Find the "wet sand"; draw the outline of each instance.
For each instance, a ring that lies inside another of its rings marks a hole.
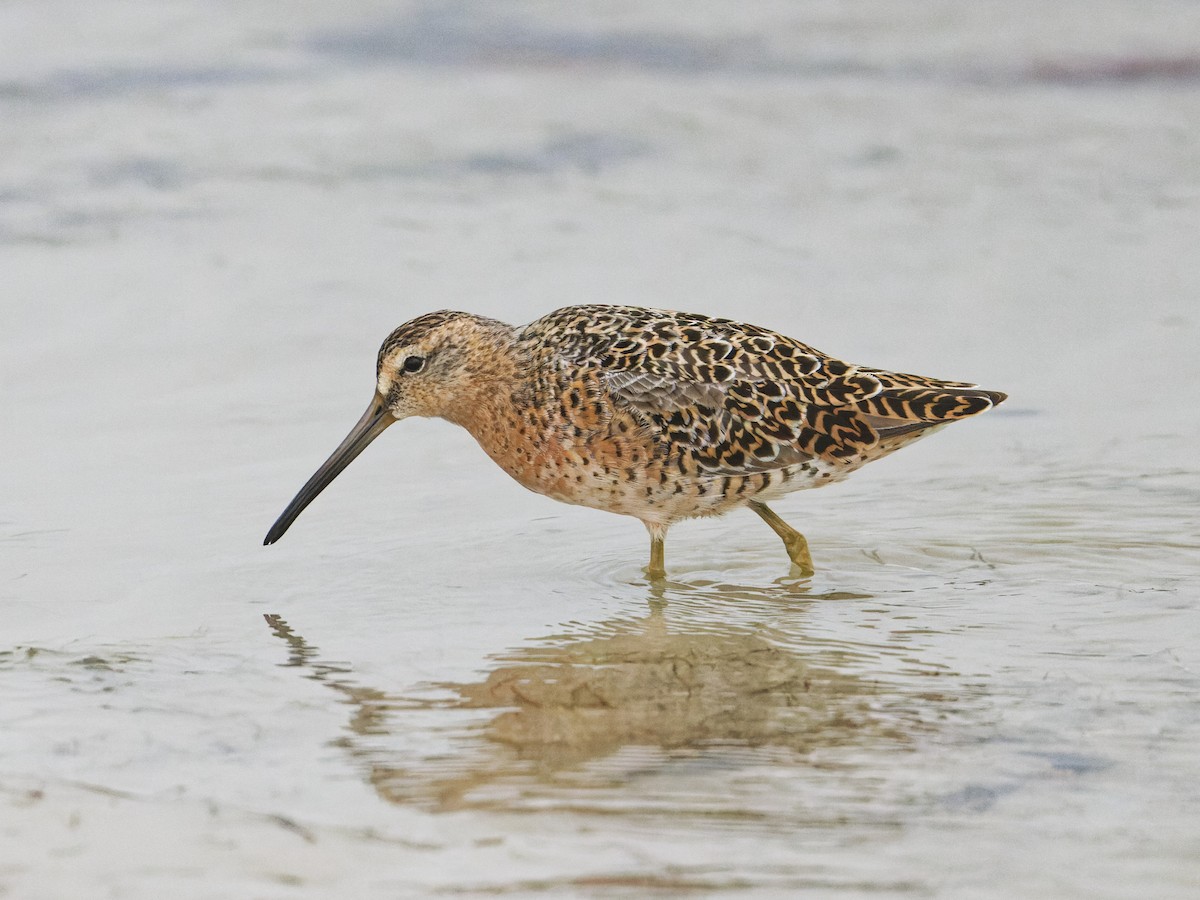
[[[656,893],[828,897],[1192,897],[1200,887],[1200,625],[1199,318],[1200,9],[1189,3],[759,4],[749,8],[644,3],[599,13],[535,4],[275,6],[135,3],[13,2],[0,9],[0,259],[2,267],[0,472],[0,895],[17,897],[640,896]],[[777,510],[809,536],[818,575],[793,579],[776,537],[748,512],[672,529],[665,585],[647,585],[641,525],[527,494],[491,465],[467,435],[442,422],[408,421],[389,431],[313,505],[278,546],[260,547],[266,528],[367,403],[378,341],[397,323],[434,308],[463,308],[519,323],[576,302],[619,302],[697,310],[771,326],[851,361],[979,383],[1012,395],[1001,409],[946,430],[826,490],[791,495]]]

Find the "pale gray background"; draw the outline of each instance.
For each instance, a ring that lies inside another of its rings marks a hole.
[[[784,896],[1192,897],[1200,887],[1200,691],[1197,437],[1200,430],[1200,4],[1186,2],[387,3],[9,0],[0,9],[0,894],[23,897],[418,896],[437,891],[643,896],[649,888]],[[1000,411],[950,429],[830,490],[789,497],[778,510],[808,533],[820,571],[810,587],[788,582],[778,541],[747,513],[673,530],[664,621],[672,633],[757,637],[858,684],[871,714],[903,735],[799,752],[724,744],[663,750],[649,739],[566,772],[567,783],[498,775],[453,812],[426,801],[391,803],[370,785],[371,772],[402,770],[415,795],[497,751],[477,730],[489,716],[398,704],[369,745],[347,753],[347,698],[292,666],[260,614],[278,613],[359,683],[399,698],[439,698],[438,683],[478,681],[522,647],[554,646],[648,616],[645,533],[636,522],[555,504],[511,484],[463,433],[441,422],[407,421],[384,435],[273,548],[258,546],[267,526],[367,404],[377,343],[402,320],[444,306],[525,322],[563,304],[596,301],[687,308],[767,324],[852,361],[977,382],[1013,395]]]

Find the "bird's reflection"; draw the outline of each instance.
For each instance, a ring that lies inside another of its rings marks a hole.
[[[811,654],[798,650],[765,625],[728,627],[712,615],[713,597],[741,603],[760,601],[766,610],[795,595],[779,585],[769,598],[752,589],[710,584],[702,589],[668,590],[669,603],[652,595],[646,614],[607,620],[499,656],[487,676],[476,682],[437,684],[442,696],[434,700],[392,694],[359,684],[348,665],[323,662],[316,648],[279,616],[266,615],[269,626],[291,649],[288,663],[344,695],[352,709],[346,735],[336,742],[356,758],[376,792],[387,801],[429,805],[442,810],[467,807],[522,808],[568,789],[575,807],[588,787],[610,791],[627,782],[631,772],[709,753],[728,758],[784,753],[799,761],[825,749],[870,744],[907,745],[920,719],[879,709],[880,682],[837,667],[838,650],[814,641]]]

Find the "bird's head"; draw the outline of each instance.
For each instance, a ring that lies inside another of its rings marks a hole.
[[[456,418],[457,407],[468,400],[494,368],[496,351],[506,349],[514,332],[509,325],[463,312],[440,311],[423,315],[395,329],[383,342],[377,357],[377,400],[395,421],[412,416]]]
[[[377,356],[376,393],[362,417],[325,463],[317,470],[275,522],[263,543],[275,543],[304,509],[373,440],[394,422],[413,416],[442,417],[458,421],[469,415],[470,408],[500,369],[512,367],[497,364],[506,358],[513,338],[513,327],[491,319],[455,311],[440,311],[421,316],[395,329],[384,341]]]

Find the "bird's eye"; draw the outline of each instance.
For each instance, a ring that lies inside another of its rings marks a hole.
[[[410,356],[405,359],[402,367],[404,372],[409,373],[415,373],[420,371],[425,366],[425,358],[417,356]]]

